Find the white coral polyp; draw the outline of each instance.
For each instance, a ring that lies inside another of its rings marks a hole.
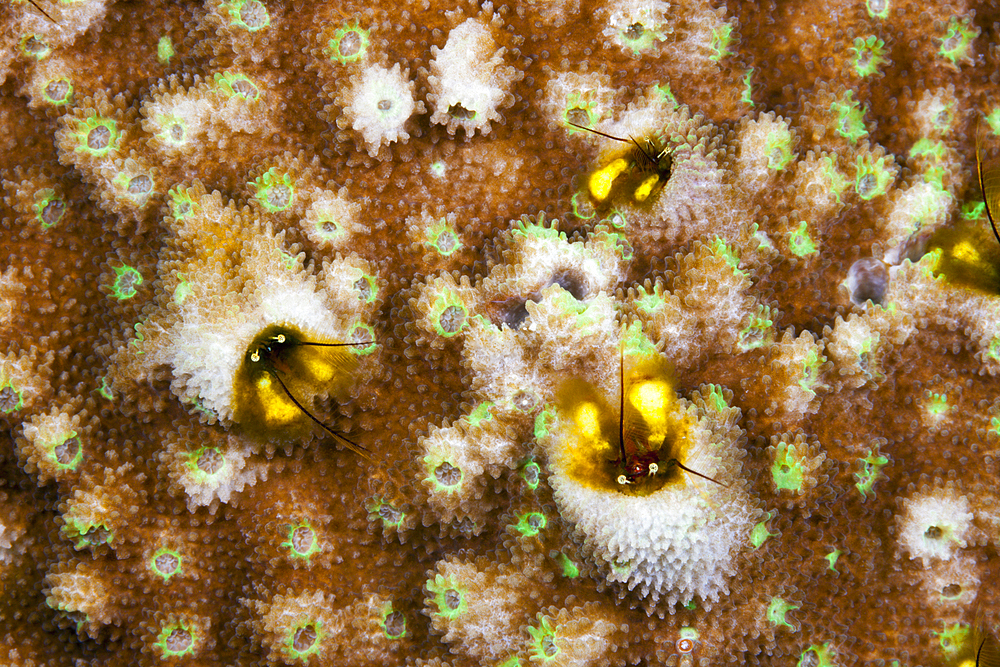
[[[928,495],[917,495],[904,501],[904,509],[899,519],[900,525],[898,543],[901,550],[909,554],[910,559],[921,559],[925,568],[933,562],[950,560],[958,549],[966,547],[971,534],[973,515],[967,498],[950,489],[941,488]]]
[[[453,135],[459,126],[470,136],[477,131],[488,135],[491,122],[502,120],[497,110],[512,103],[513,99],[509,92],[511,84],[521,77],[517,68],[503,65],[504,48],[497,45],[488,26],[475,19],[469,19],[450,31],[444,48],[431,47],[435,57],[430,63],[431,75],[428,80],[431,88],[429,99],[435,109],[430,122],[447,126],[448,132]]]
[[[704,414],[693,426],[685,465],[729,486],[724,486],[684,473],[680,483],[670,483],[647,496],[633,496],[608,487],[601,488],[572,478],[568,473],[575,444],[569,427],[560,419],[549,442],[550,480],[561,515],[572,522],[608,581],[622,584],[655,604],[665,602],[672,614],[676,603],[686,604],[696,596],[709,605],[728,591],[728,580],[734,571],[736,554],[749,543],[751,530],[760,515],[738,479],[741,451],[737,444],[738,432],[726,429],[727,414]]]
[[[423,103],[414,100],[415,83],[408,79],[408,70],[402,70],[398,63],[391,69],[379,66],[368,67],[361,75],[352,76],[352,84],[344,104],[344,113],[354,130],[361,135],[371,156],[377,155],[380,147],[398,141],[406,142],[410,137],[404,126],[413,113],[422,113],[424,109]]]

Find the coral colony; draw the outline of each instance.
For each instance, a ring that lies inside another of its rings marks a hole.
[[[0,5],[0,234],[0,666],[142,665],[689,666],[733,663],[808,667],[966,665],[995,652],[1000,613],[1000,248],[990,227],[1000,202],[1000,9],[987,4],[860,0],[828,3],[640,0],[397,3],[240,0],[111,3],[107,0],[4,0]]]

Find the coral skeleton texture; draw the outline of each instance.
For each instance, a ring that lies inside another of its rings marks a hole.
[[[0,0],[0,666],[207,665],[781,665],[805,667],[973,665],[979,633],[1000,631],[1000,245],[992,236],[977,177],[977,150],[988,170],[1000,156],[1000,7],[996,2],[659,0],[367,1],[343,0]]]

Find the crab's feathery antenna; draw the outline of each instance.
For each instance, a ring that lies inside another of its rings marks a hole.
[[[54,24],[59,25],[48,13],[43,10],[35,0],[28,0],[34,7]]]
[[[658,161],[654,156],[647,152],[639,142],[633,136],[626,139],[619,137],[591,128],[577,124],[567,120],[568,124],[579,129],[597,134],[606,138],[625,143],[630,143],[634,145],[651,167],[656,168]]]
[[[684,465],[678,460],[674,459],[675,464],[680,468],[685,471],[692,474],[717,484],[726,488],[729,488],[728,485],[718,481],[708,476],[689,468]]]
[[[333,430],[303,407],[288,389],[280,377],[277,372],[269,372],[278,382],[290,400],[304,413],[317,424],[332,436],[345,442],[350,449],[370,462],[374,463],[369,451],[365,448],[349,439],[345,436]]]
[[[992,187],[992,192],[987,192],[986,176],[985,176],[981,153],[981,136],[980,123],[977,119],[976,140],[976,157],[978,178],[985,206],[986,213],[995,237],[1000,244],[1000,238],[994,218],[991,203],[991,198],[995,204],[1000,202],[1000,188],[996,187]],[[997,186],[996,179],[996,173],[994,169],[990,175],[991,185]]]

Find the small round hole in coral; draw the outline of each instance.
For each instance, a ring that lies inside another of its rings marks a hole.
[[[404,615],[398,611],[394,611],[385,616],[384,627],[386,635],[393,639],[402,637],[406,631],[406,620]]]
[[[449,487],[453,487],[459,484],[462,478],[462,473],[461,469],[447,462],[442,462],[434,471],[435,478],[442,486]]]
[[[962,592],[962,588],[959,584],[954,583],[944,586],[941,592],[944,597],[954,598],[960,596]]]
[[[68,439],[54,448],[53,454],[57,462],[63,465],[68,465],[75,459],[79,452],[81,447],[79,438],[73,437]]]
[[[65,212],[66,208],[65,202],[60,199],[53,199],[45,205],[41,213],[41,217],[43,224],[46,228],[51,227],[58,223]]]
[[[470,120],[475,118],[476,112],[468,109],[460,104],[452,104],[448,110],[448,114],[454,118],[461,120]]]
[[[465,322],[466,315],[465,310],[458,306],[453,305],[445,309],[441,314],[439,318],[439,324],[443,332],[450,334],[454,334],[460,331]]]
[[[180,565],[180,561],[176,554],[168,552],[164,552],[155,557],[154,562],[154,567],[161,576],[169,576],[177,572]]]
[[[346,58],[351,58],[359,54],[363,44],[363,40],[357,31],[353,30],[349,30],[342,37],[339,44],[339,52]]]
[[[936,526],[931,526],[926,529],[924,536],[930,539],[939,539],[943,536],[943,532],[940,527]]]
[[[624,32],[625,37],[630,40],[637,40],[641,38],[645,31],[644,27],[640,22],[635,22],[628,26],[628,27]]]
[[[191,634],[187,629],[181,628],[177,628],[172,631],[165,641],[165,646],[167,650],[173,653],[181,653],[191,648],[193,642],[193,638]]]
[[[198,469],[202,472],[208,475],[213,475],[220,471],[224,464],[224,459],[217,448],[207,448],[199,456],[196,464]]]
[[[54,104],[61,104],[67,102],[72,87],[69,81],[65,79],[56,79],[49,82],[46,86],[43,92],[47,100]]]
[[[292,641],[292,648],[297,652],[305,652],[310,650],[315,645],[318,635],[314,625],[310,624],[296,629]]]
[[[360,277],[353,285],[353,289],[358,293],[359,299],[364,302],[370,302],[374,296],[374,286],[371,281],[364,277]]]
[[[588,292],[584,278],[575,271],[564,271],[553,274],[550,284],[557,284],[572,295],[576,300],[582,300],[587,296]]]
[[[174,141],[180,143],[184,138],[184,127],[179,123],[173,123],[169,128],[169,132],[170,138]]]
[[[312,549],[315,542],[315,533],[309,526],[298,526],[293,532],[291,538],[292,549],[299,554],[303,554],[307,553]]]
[[[444,601],[446,608],[453,610],[457,610],[461,604],[461,595],[456,589],[447,589],[444,594]]]
[[[694,647],[694,643],[691,639],[687,638],[680,638],[676,643],[677,651],[680,653],[690,653]]]
[[[129,194],[136,195],[145,195],[152,191],[153,183],[152,179],[146,175],[139,175],[131,179],[127,187]]]
[[[590,115],[587,109],[580,107],[573,107],[566,111],[565,117],[567,121],[576,125],[587,126],[590,124]]]
[[[87,136],[87,145],[89,149],[97,151],[108,148],[111,138],[111,131],[106,125],[98,125],[90,130]]]

